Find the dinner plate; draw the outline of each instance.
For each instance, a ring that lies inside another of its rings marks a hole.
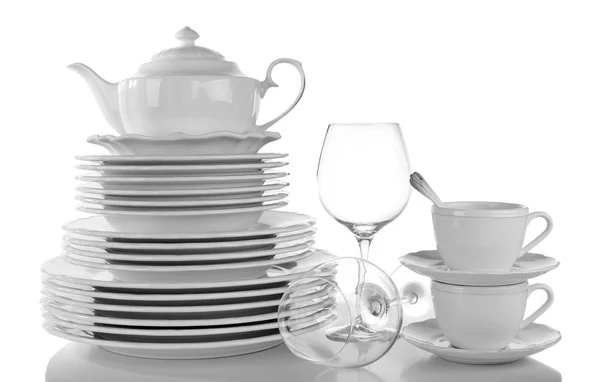
[[[296,232],[276,235],[258,239],[224,240],[214,239],[216,240],[207,239],[203,241],[195,241],[173,242],[168,243],[160,242],[139,242],[107,241],[100,238],[66,233],[63,241],[76,248],[88,250],[92,248],[116,250],[123,250],[148,251],[168,253],[186,251],[204,250],[208,252],[220,249],[231,249],[227,252],[236,251],[250,250],[274,244],[287,243],[293,243],[310,238],[315,234],[316,230],[311,225],[306,228]]]
[[[60,292],[66,297],[71,298],[76,296],[92,298],[96,301],[103,303],[139,305],[196,305],[223,304],[247,302],[262,301],[281,297],[288,287],[287,286],[254,290],[226,292],[224,293],[196,293],[180,294],[174,293],[164,294],[142,294],[101,292],[90,286],[67,283],[45,277],[42,281],[43,286],[48,290]],[[323,288],[325,284],[321,280],[313,281],[311,288]],[[310,283],[305,283],[303,287],[308,287]]]
[[[188,174],[194,174],[198,175],[209,174],[246,173],[257,173],[264,170],[282,167],[289,164],[286,162],[260,162],[256,163],[215,164],[171,165],[114,165],[92,164],[82,164],[76,165],[76,169],[91,171],[108,175],[124,176],[135,175],[140,176],[163,175]]]
[[[81,161],[108,163],[116,165],[121,164],[126,165],[135,164],[139,165],[162,164],[201,164],[210,163],[214,164],[223,163],[249,163],[287,157],[287,154],[275,153],[260,153],[258,154],[239,154],[217,155],[151,155],[147,156],[131,155],[96,155],[78,156],[74,158]]]
[[[219,281],[256,279],[265,275],[267,270],[272,266],[292,261],[298,261],[311,255],[314,250],[309,250],[298,253],[293,253],[280,256],[268,260],[234,263],[203,265],[177,265],[173,266],[151,265],[113,264],[103,262],[87,261],[79,257],[67,257],[68,261],[76,265],[93,268],[112,271],[116,277],[125,282],[134,282],[151,281],[157,279],[164,282],[190,282],[200,279],[207,281]]]
[[[103,333],[113,335],[115,340],[138,342],[168,342],[175,343],[230,340],[237,339],[238,335],[243,333],[254,334],[258,332],[278,330],[278,322],[274,320],[231,326],[195,328],[160,328],[126,327],[98,325],[92,325],[74,320],[65,319],[46,311],[42,315],[47,322],[64,328],[75,329],[97,333]],[[294,325],[302,325],[329,320],[336,317],[334,311],[324,310],[313,314],[287,320]]]
[[[212,263],[223,263],[254,261],[260,259],[269,259],[282,254],[296,253],[310,249],[314,245],[315,241],[311,238],[304,241],[300,241],[296,243],[288,243],[276,244],[273,249],[244,251],[194,253],[175,254],[139,253],[99,250],[90,249],[88,250],[76,248],[67,244],[63,244],[63,249],[67,254],[81,257],[90,258],[90,260],[106,260],[111,261],[116,264],[120,262],[127,263],[135,262],[150,265],[198,265]]]
[[[233,198],[207,200],[202,198],[183,200],[180,198],[175,198],[170,200],[124,199],[111,198],[107,199],[90,194],[77,195],[75,200],[89,204],[95,204],[103,206],[128,207],[134,208],[141,207],[153,208],[188,207],[209,207],[248,206],[260,206],[264,203],[283,200],[289,195],[286,191],[280,193],[263,195],[256,197],[232,199]]]
[[[198,314],[197,319],[208,318],[213,313],[225,313],[224,317],[229,317],[229,312],[250,312],[261,308],[278,307],[280,299],[276,296],[268,300],[251,302],[238,302],[229,304],[199,305],[174,305],[170,306],[146,305],[129,305],[119,304],[99,303],[93,298],[85,296],[77,296],[70,294],[66,294],[55,289],[44,287],[41,292],[43,296],[42,299],[42,304],[50,304],[62,306],[66,311],[71,307],[86,308],[94,311],[113,312],[145,313],[166,314],[172,315],[172,319],[183,318],[185,314],[193,313]],[[331,286],[314,290],[307,294],[301,296],[295,297],[292,309],[300,309],[305,307],[323,303],[326,306],[330,306],[335,302],[335,298],[330,295],[332,287]],[[206,313],[206,317],[200,315]],[[236,313],[235,317],[241,315]]]
[[[121,355],[144,358],[165,359],[201,359],[233,356],[262,351],[279,345],[282,341],[280,334],[273,334],[268,336],[228,341],[192,343],[136,343],[96,339],[93,334],[80,330],[61,328],[46,322],[42,325],[48,333],[67,340],[100,346],[106,350]]]
[[[496,286],[518,284],[543,274],[558,267],[560,263],[556,259],[539,254],[528,253],[518,258],[512,268],[507,271],[488,272],[484,271],[479,272],[459,271],[450,270],[444,263],[437,250],[414,252],[400,257],[399,262],[415,272],[440,282],[458,285],[477,286]]]
[[[278,317],[277,309],[267,313],[253,314],[250,310],[245,314],[236,315],[223,318],[207,318],[201,319],[195,318],[179,317],[175,319],[155,318],[122,318],[106,316],[99,311],[82,307],[62,304],[48,300],[43,300],[42,305],[43,311],[46,311],[62,319],[74,322],[96,325],[109,325],[115,327],[161,328],[209,328],[231,326],[239,326],[276,320]],[[336,304],[331,304],[331,300],[327,300],[311,304],[307,304],[300,308],[290,311],[285,312],[286,317],[293,318],[298,318],[318,314],[321,312],[333,312]]]
[[[155,229],[173,230],[183,232],[217,232],[229,229],[238,231],[248,229],[259,221],[265,211],[286,207],[287,202],[274,202],[259,206],[245,207],[185,208],[158,208],[152,209],[144,208],[111,207],[88,204],[77,205],[76,210],[83,212],[98,215],[104,215],[107,221],[117,230],[129,230],[136,225],[140,230],[147,231]]]
[[[52,279],[77,284],[93,286],[105,292],[143,293],[147,294],[170,293],[177,291],[177,293],[199,293],[207,291],[214,292],[227,292],[267,288],[272,287],[283,286],[300,274],[336,257],[325,250],[317,250],[312,255],[297,262],[293,262],[271,267],[265,276],[258,279],[215,282],[206,282],[202,280],[192,282],[180,283],[159,282],[155,283],[142,282],[130,283],[121,281],[110,271],[82,267],[70,263],[62,257],[57,257],[50,259],[43,263],[41,271]],[[336,271],[332,269],[328,272],[332,274]],[[327,276],[327,272],[323,272],[323,276]]]
[[[105,176],[92,174],[88,175],[86,174],[77,176],[75,180],[97,183],[104,185],[121,185],[164,185],[171,189],[178,185],[193,184],[228,184],[232,185],[252,181],[260,181],[284,177],[290,174],[283,172],[271,172],[273,173],[251,174],[223,175],[189,176]]]
[[[96,216],[75,220],[63,225],[63,229],[70,233],[107,238],[138,239],[209,239],[255,237],[293,232],[308,225],[313,226],[317,220],[307,215],[284,211],[275,211],[271,210],[263,213],[257,222],[245,230],[232,230],[226,227],[224,231],[207,233],[203,232],[183,232],[152,229],[147,231],[141,230],[139,226],[128,227],[128,230],[117,230],[102,216]]]
[[[77,191],[84,193],[101,195],[105,197],[117,196],[126,197],[163,197],[184,196],[188,197],[192,196],[215,197],[220,197],[226,195],[249,195],[253,197],[262,195],[266,191],[270,191],[279,190],[288,186],[289,183],[278,181],[266,181],[262,184],[245,187],[237,185],[231,185],[226,187],[222,187],[191,189],[146,189],[125,188],[121,189],[116,187],[103,188],[102,184],[94,183],[86,183],[76,187]]]

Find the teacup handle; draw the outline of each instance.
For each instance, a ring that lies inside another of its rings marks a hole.
[[[530,286],[529,285],[527,297],[528,299],[533,291],[538,290],[543,290],[546,292],[547,298],[543,305],[523,321],[521,325],[521,329],[524,328],[533,322],[538,318],[553,304],[554,300],[554,294],[552,289],[548,285],[541,283],[537,283]]]
[[[265,95],[268,89],[272,87],[278,87],[279,85],[272,80],[272,71],[277,64],[286,63],[295,67],[299,73],[301,82],[299,92],[296,98],[290,106],[282,113],[277,117],[267,123],[257,126],[255,130],[257,132],[264,132],[271,126],[277,122],[285,116],[294,108],[301,98],[304,92],[305,86],[305,75],[301,63],[297,60],[286,58],[281,58],[272,62],[268,68],[265,80],[260,83],[260,98],[262,99]]]
[[[544,212],[539,211],[528,214],[527,227],[531,221],[536,218],[541,217],[546,221],[547,225],[545,230],[528,244],[524,247],[522,249],[519,255],[519,257],[527,253],[536,246],[549,235],[553,228],[553,221],[549,214]]]

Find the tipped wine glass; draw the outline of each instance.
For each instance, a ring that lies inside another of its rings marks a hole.
[[[388,352],[399,336],[404,320],[414,321],[414,314],[420,315],[429,310],[431,303],[427,286],[411,282],[410,273],[394,272],[395,277],[391,277],[374,264],[364,259],[353,257],[341,257],[324,263],[314,268],[293,281],[281,299],[278,311],[278,323],[281,334],[288,348],[296,355],[309,361],[336,367],[361,367],[376,361]],[[327,290],[328,299],[324,301],[315,299],[307,302],[307,296],[314,296],[316,292]],[[318,317],[309,323],[303,318],[307,315]],[[298,311],[298,304],[313,311]]]
[[[370,244],[375,234],[383,227],[400,215],[406,206],[410,196],[411,188],[409,180],[411,171],[405,144],[400,126],[395,123],[376,123],[374,124],[331,124],[328,128],[321,152],[317,174],[318,187],[320,199],[325,209],[332,217],[345,226],[354,234],[360,245],[360,251],[362,259],[368,259]]]

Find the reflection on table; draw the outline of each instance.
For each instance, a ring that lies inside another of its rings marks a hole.
[[[283,344],[272,349],[250,355],[209,360],[187,360],[183,361],[142,359],[116,355],[97,347],[74,343],[68,344],[51,359],[47,368],[46,381],[51,382],[172,382],[255,382],[283,381],[288,382],[398,382],[402,381],[419,382],[439,381],[450,382],[498,382],[502,381],[521,382],[556,382],[562,380],[561,374],[547,365],[531,358],[504,365],[476,366],[451,363],[414,347],[400,339],[385,357],[368,367],[356,369],[333,369],[309,363],[292,355]]]

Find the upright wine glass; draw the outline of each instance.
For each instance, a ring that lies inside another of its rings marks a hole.
[[[368,259],[370,244],[374,236],[380,229],[400,215],[406,206],[410,197],[411,187],[409,181],[411,171],[406,148],[400,126],[395,123],[379,123],[375,124],[331,124],[328,128],[320,156],[317,178],[320,199],[325,209],[332,217],[352,231],[360,244],[361,258]]]

